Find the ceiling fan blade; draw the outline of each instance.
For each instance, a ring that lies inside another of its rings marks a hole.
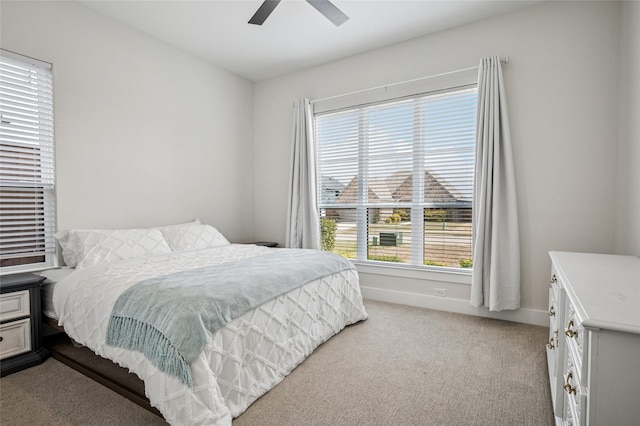
[[[265,0],[248,22],[250,24],[258,25],[262,25],[275,8],[280,2],[282,0]]]
[[[328,0],[305,0],[310,4],[317,10],[333,23],[334,25],[339,26],[345,22],[350,18]]]

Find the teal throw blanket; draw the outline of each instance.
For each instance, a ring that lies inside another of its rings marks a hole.
[[[205,347],[207,332],[214,333],[229,322],[247,312],[277,297],[314,280],[345,270],[356,268],[350,261],[337,254],[315,250],[298,250],[280,249],[264,255],[148,279],[140,282],[126,290],[117,300],[109,320],[106,339],[107,344],[141,352],[160,370],[177,377],[184,383],[192,387],[189,365]]]

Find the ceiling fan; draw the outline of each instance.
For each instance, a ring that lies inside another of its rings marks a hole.
[[[305,0],[335,25],[340,26],[350,18],[328,0]],[[262,25],[275,8],[280,2],[282,0],[265,0],[248,22],[248,23],[256,25]]]

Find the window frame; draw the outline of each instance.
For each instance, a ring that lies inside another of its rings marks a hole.
[[[2,71],[0,79],[2,86],[1,112],[3,116],[0,140],[2,166],[4,171],[0,170],[0,184],[3,194],[0,204],[2,213],[3,231],[0,235],[0,275],[40,271],[58,266],[57,246],[54,235],[56,228],[55,145],[54,130],[53,73],[51,64],[0,48]]]
[[[424,215],[427,208],[434,207],[441,207],[441,203],[429,207],[413,194],[412,202],[406,205],[406,209],[411,211],[412,235],[420,235],[420,238],[413,238],[411,246],[411,263],[398,263],[370,260],[368,255],[369,233],[367,222],[366,208],[404,208],[405,206],[378,204],[374,206],[358,205],[330,205],[322,202],[320,155],[316,155],[318,166],[318,204],[320,211],[330,208],[349,208],[364,209],[364,213],[358,209],[356,214],[357,228],[357,256],[352,261],[357,264],[362,271],[381,275],[404,276],[411,278],[431,278],[435,280],[442,279],[444,273],[447,281],[469,285],[472,268],[466,267],[433,266],[424,264],[426,258],[424,254],[425,238],[425,226]],[[356,92],[345,96],[352,99],[335,101],[342,96],[327,98],[329,106],[315,107],[313,116],[314,134],[316,129],[316,117],[330,113],[359,108],[377,104],[383,105],[405,99],[417,99],[421,97],[472,89],[477,93],[477,75],[474,70],[462,70],[468,72],[454,78],[447,74],[441,82],[430,81],[426,84],[419,83],[420,89],[415,89],[416,81],[409,81],[411,87],[402,87],[389,91],[384,87],[386,94],[374,93],[370,94],[366,91]],[[422,151],[421,138],[414,138],[414,145]],[[412,173],[421,175],[420,170],[416,171],[412,168]],[[471,258],[473,250],[473,242],[471,237]],[[467,207],[472,210],[472,200]],[[473,226],[473,217],[471,217],[471,226]],[[475,137],[473,148],[475,152]],[[324,99],[316,102],[322,103]]]

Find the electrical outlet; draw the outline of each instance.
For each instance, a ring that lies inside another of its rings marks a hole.
[[[446,297],[446,289],[439,288],[435,288],[434,291],[436,296],[445,297]]]

